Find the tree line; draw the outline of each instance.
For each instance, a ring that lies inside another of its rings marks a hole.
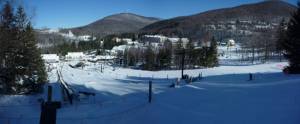
[[[72,41],[63,41],[62,43],[58,44],[54,44],[54,45],[43,50],[43,53],[48,54],[53,53],[65,56],[68,52],[80,52],[92,50],[100,50],[101,48],[101,41],[97,40],[92,40],[90,41],[78,41],[80,42]]]
[[[133,44],[131,47],[127,47],[124,52],[119,52],[117,56],[119,58],[121,58],[120,64],[125,67],[131,66],[139,68],[146,70],[150,70],[173,69],[178,69],[182,68],[182,62],[184,62],[184,68],[192,68],[211,67],[218,66],[218,62],[217,43],[215,39],[211,37],[210,46],[203,46],[200,48],[195,48],[195,47],[192,41],[190,41],[184,46],[182,41],[180,40],[174,45],[171,41],[167,40],[160,46],[156,47],[150,44],[146,45],[143,47],[135,47]]]

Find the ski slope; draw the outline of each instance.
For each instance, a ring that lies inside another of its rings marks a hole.
[[[75,62],[65,62],[59,64],[58,69],[62,71],[63,79],[76,91],[83,91],[96,93],[96,96],[80,96],[78,100],[72,105],[63,100],[57,80],[56,69],[49,73],[50,85],[54,86],[54,100],[63,101],[63,106],[57,113],[57,124],[64,124],[68,123],[77,124],[97,124],[101,123],[112,124],[151,124],[156,123],[161,124],[170,123],[174,124],[197,123],[214,124],[218,123],[231,124],[300,124],[300,75],[286,75],[280,72],[287,63],[273,63],[257,65],[237,66],[223,66],[206,69],[186,70],[184,73],[195,77],[202,73],[204,78],[190,84],[181,83],[179,87],[175,88],[168,87],[178,79],[181,75],[181,70],[161,71],[154,72],[121,68],[115,68],[106,64],[102,73],[100,69],[100,64],[87,63],[86,68],[72,68],[67,65],[77,63]],[[39,124],[40,107],[37,98],[45,98],[45,94],[31,96],[0,96],[0,124]],[[148,94],[148,84],[149,80],[153,81],[153,101],[150,105],[147,98]],[[249,81],[249,73],[254,73],[254,81]]]

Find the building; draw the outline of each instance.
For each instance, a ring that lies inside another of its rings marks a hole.
[[[68,53],[65,57],[66,60],[84,60],[85,58],[85,56],[83,52],[68,52]]]
[[[161,46],[156,44],[162,44],[166,41],[170,41],[171,42],[173,47],[177,46],[178,42],[181,41],[182,43],[182,45],[185,49],[189,41],[189,39],[187,38],[182,38],[172,37],[168,37],[161,35],[145,35],[141,38],[142,42],[144,42],[150,44],[153,46]]]
[[[235,46],[236,43],[235,42],[233,39],[229,39],[227,42],[227,46]]]
[[[132,39],[128,38],[121,38],[115,37],[114,39],[117,43],[122,42],[127,42],[125,43],[132,42]]]
[[[59,56],[55,54],[42,54],[42,59],[47,63],[55,63],[59,62]]]
[[[178,42],[181,42],[183,47],[186,48],[189,41],[189,39],[187,38],[168,38],[169,41],[171,41],[173,47],[175,48],[177,46]]]

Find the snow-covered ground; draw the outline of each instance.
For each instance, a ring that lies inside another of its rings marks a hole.
[[[168,87],[178,79],[181,75],[181,70],[163,71],[154,71],[156,72],[119,68],[115,68],[106,64],[102,73],[100,69],[101,64],[86,63],[88,64],[84,69],[79,68],[75,69],[70,67],[69,64],[73,64],[77,62],[62,62],[57,66],[62,72],[63,79],[76,91],[83,91],[96,93],[96,96],[82,96],[71,105],[66,101],[63,100],[60,87],[57,81],[56,69],[49,73],[50,85],[54,86],[53,99],[59,101],[63,102],[62,108],[58,109],[57,124],[96,124],[100,123],[111,124],[137,124],[144,123],[148,124],[159,123],[163,124],[167,123],[178,124],[192,123],[217,124],[221,123],[226,124],[300,124],[300,75],[286,75],[281,72],[282,68],[288,63],[273,63],[257,65],[239,66],[224,66],[206,69],[187,70],[183,73],[196,77],[202,72],[204,78],[190,84],[186,84],[182,83],[177,89]],[[41,98],[45,98],[46,94],[31,96],[0,96],[0,124],[39,124],[40,106],[37,99]],[[153,81],[153,101],[150,105],[147,98],[148,94],[148,84],[149,80]],[[254,73],[254,81],[249,81],[249,73]]]

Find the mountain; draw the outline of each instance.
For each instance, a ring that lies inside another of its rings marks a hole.
[[[130,13],[119,13],[121,14],[117,14],[105,17],[104,18],[94,22],[85,26],[68,29],[62,29],[61,31],[66,33],[70,30],[76,35],[96,35],[101,37],[106,35],[113,34],[122,33],[133,32],[137,31],[145,26],[158,21],[161,19],[150,17],[146,17]]]
[[[166,20],[163,20],[149,25],[140,30],[140,32],[145,33],[172,35],[179,35],[187,37],[198,38],[202,36],[205,32],[210,31],[214,34],[219,34],[221,33],[231,35],[237,31],[244,31],[252,33],[258,30],[252,27],[270,26],[268,28],[273,28],[284,18],[287,20],[292,12],[296,10],[296,7],[288,3],[281,1],[275,0],[271,0],[258,3],[241,5],[236,7],[220,9],[208,11],[194,15],[178,17]],[[238,25],[237,22],[247,22],[247,24],[242,25]]]

